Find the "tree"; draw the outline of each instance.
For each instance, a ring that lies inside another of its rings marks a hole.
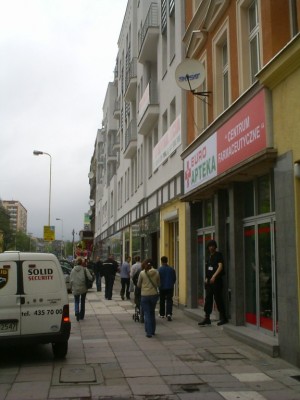
[[[1,200],[0,201],[0,229],[3,233],[3,244],[2,242],[3,251],[9,250],[11,248],[13,241],[13,232],[10,226],[10,217],[9,213],[3,206]]]

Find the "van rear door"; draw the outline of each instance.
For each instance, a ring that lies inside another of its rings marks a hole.
[[[20,295],[17,294],[18,290],[18,285],[17,272],[18,266],[16,261],[0,261],[0,338],[4,336],[18,336],[20,333],[20,314],[21,300]]]
[[[39,259],[33,260],[21,260],[22,265],[24,292],[21,307],[21,334],[24,335],[50,333],[60,332],[63,309],[63,306],[68,303],[68,297],[63,274],[59,263],[49,257]]]

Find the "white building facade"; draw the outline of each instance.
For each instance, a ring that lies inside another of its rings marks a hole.
[[[98,131],[92,165],[94,170],[96,183],[94,214],[94,256],[99,255],[102,259],[112,252],[119,262],[128,254],[134,258],[137,254],[143,259],[150,257],[158,267],[160,263],[160,257],[165,254],[176,269],[178,278],[176,294],[179,303],[185,304],[185,289],[180,292],[179,287],[185,287],[185,231],[186,205],[179,200],[183,192],[183,165],[181,154],[185,144],[185,117],[182,113],[184,102],[181,89],[175,83],[175,69],[182,60],[183,54],[182,38],[184,30],[184,1],[147,1],[129,0],[119,37],[114,82],[109,82],[103,108],[103,119],[102,128]]]

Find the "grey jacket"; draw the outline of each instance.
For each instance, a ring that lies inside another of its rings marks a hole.
[[[72,293],[74,295],[79,295],[87,292],[87,289],[85,281],[85,273],[90,280],[92,280],[93,279],[91,274],[87,268],[80,265],[75,265],[71,272],[70,277],[70,281]]]

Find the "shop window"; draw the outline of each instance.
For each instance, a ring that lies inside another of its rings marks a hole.
[[[251,181],[252,182],[247,182],[245,183],[243,188],[244,198],[244,215],[245,217],[249,217],[254,215],[254,193],[253,182]]]
[[[260,177],[254,181],[244,183],[243,187],[244,199],[244,218],[252,217],[252,216],[264,214],[272,212],[275,210],[273,198],[274,199],[272,182],[271,175],[265,175]]]
[[[262,214],[267,213],[271,211],[271,200],[270,185],[270,181],[269,176],[265,176],[258,178],[257,186],[258,198],[258,214]]]
[[[205,200],[204,203],[204,226],[210,226],[214,225],[214,213],[213,200],[209,199],[211,200]]]

